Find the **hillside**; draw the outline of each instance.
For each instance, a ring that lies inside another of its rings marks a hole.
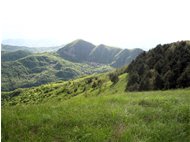
[[[132,61],[133,60],[139,55],[142,53],[142,50],[137,48],[135,49],[131,49],[133,50],[126,49],[122,50],[114,56],[114,60],[111,64],[111,66],[115,67],[119,68],[117,67],[122,67],[123,65],[127,65],[131,63]]]
[[[2,62],[7,61],[14,61],[27,56],[32,54],[33,53],[23,50],[17,50],[19,51],[11,52],[3,52],[2,50],[1,55],[1,61],[4,61]]]
[[[58,54],[62,57],[67,60],[78,62],[82,62],[87,61],[87,58],[90,53],[95,46],[95,45],[92,44],[86,41],[79,39],[80,40],[76,40],[66,45],[62,48],[57,51]]]
[[[18,59],[14,61],[9,61],[2,62],[2,81],[1,79],[2,86],[1,90],[3,91],[14,90],[14,89],[22,87],[22,88],[36,86],[47,83],[62,80],[67,80],[71,79],[88,74],[99,73],[111,70],[112,68],[108,66],[96,65],[90,65],[82,63],[73,63],[69,61],[65,60],[61,58],[56,54],[48,53],[35,53],[37,54],[32,54]],[[17,52],[7,53],[8,56],[3,56],[3,60],[8,59],[10,60],[10,54],[11,56],[11,60],[14,58],[15,60],[19,52],[21,51],[15,51]]]
[[[63,46],[58,46],[44,47],[32,47],[24,46],[20,46],[5,44],[1,44],[1,51],[9,52],[13,52],[23,50],[21,51],[26,51],[34,53],[50,52],[55,52]]]
[[[108,66],[102,66],[95,64],[88,65],[83,63],[75,63],[62,59],[57,53],[45,53],[31,54],[27,56],[19,58],[15,61],[8,61],[2,62],[2,85],[18,88],[14,91],[4,92],[1,93],[2,116],[1,129],[2,141],[8,141],[12,142],[19,141],[40,141],[44,142],[51,141],[74,141],[99,142],[106,141],[121,142],[132,141],[169,142],[173,141],[178,142],[190,142],[189,127],[189,112],[190,88],[189,81],[190,46],[190,41],[182,41],[169,44],[159,45],[155,48],[147,52],[143,52],[127,67],[104,73],[98,74],[91,73],[111,70],[112,68]],[[35,81],[42,81],[42,85],[36,87],[26,88],[19,88],[22,85],[27,85],[21,87],[29,87],[34,85]],[[120,54],[121,56],[123,51],[119,51],[115,56]],[[142,91],[145,90],[154,90],[158,91]],[[174,90],[163,90],[172,88]],[[164,88],[158,88],[162,86],[163,84]],[[68,80],[72,76],[72,80]],[[132,91],[140,91],[138,92],[130,92]],[[105,50],[106,52],[111,48]],[[92,51],[96,48],[95,46]]]
[[[83,63],[89,63],[110,65],[117,68],[127,65],[133,60],[141,53],[144,51],[141,49],[136,49],[130,50],[126,49],[122,49],[115,47],[108,46],[103,44],[96,46],[89,42],[85,41],[81,39],[78,39],[68,44],[60,46],[44,47],[33,47],[21,46],[11,45],[1,44],[1,48],[3,52],[10,52],[21,51],[36,53],[51,52],[55,52],[63,58],[70,61],[74,62]]]
[[[180,88],[189,87],[190,85],[190,41],[179,41],[181,42],[176,42],[168,44],[161,45],[157,45],[156,48],[155,48],[151,50],[146,53],[145,52],[139,56],[129,65],[127,70],[129,74],[129,78],[128,82],[127,89],[132,91],[143,90],[152,90],[169,89]]]
[[[30,47],[30,48],[25,46],[21,46],[9,45],[1,44],[1,51],[12,52],[19,51],[17,50],[22,50],[30,52],[35,52],[35,48]]]
[[[113,60],[114,56],[120,51],[122,50],[119,48],[110,47],[102,44],[97,46],[90,52],[88,59],[89,58],[88,60],[91,62],[95,62],[105,64],[110,64]]]
[[[101,44],[97,46],[93,45],[93,44],[83,40],[76,40],[66,45],[62,48],[57,51],[58,54],[63,58],[67,60],[78,62],[94,62],[94,63],[110,65],[114,67],[118,67],[119,68],[123,66],[127,65],[141,53],[144,51],[141,49],[136,49],[132,50],[124,49],[123,50],[119,48],[107,46],[108,45]]]
[[[2,141],[85,141],[89,142],[94,141],[150,141],[158,142],[167,141],[174,141],[178,142],[190,140],[188,133],[189,129],[188,125],[189,121],[189,108],[190,90],[188,89],[179,90],[139,92],[125,92],[127,74],[121,74],[117,83],[113,84],[110,80],[108,74],[101,74],[99,75],[93,75],[71,81],[52,83],[32,88],[24,89],[20,89],[7,93],[2,93]]]

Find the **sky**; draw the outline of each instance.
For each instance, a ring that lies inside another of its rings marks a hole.
[[[161,43],[161,44],[173,42],[181,40],[190,40],[190,9],[188,0],[1,0],[1,23],[2,35],[1,33],[2,40],[9,39],[54,40],[59,44],[65,44],[77,39],[83,39],[97,45],[102,43],[108,45],[123,48],[141,48],[145,50],[152,48]]]

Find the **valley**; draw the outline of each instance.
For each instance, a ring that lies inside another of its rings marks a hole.
[[[62,80],[67,80],[91,74],[101,73],[103,72],[110,71],[116,67],[121,67],[128,64],[140,54],[144,50],[138,49],[131,50],[125,49],[123,50],[119,48],[111,47],[102,44],[96,47],[96,46],[89,42],[79,39],[67,44],[64,46],[59,46],[50,48],[30,47],[23,46],[3,45],[2,43],[2,78],[1,82],[2,84],[1,91],[10,91],[19,88],[24,88],[36,86],[40,86],[39,85]]]
[[[75,63],[65,60],[61,58],[55,53],[33,53],[33,54],[22,57],[13,61],[3,61],[2,64],[2,86],[1,90],[4,91],[8,91],[13,90],[17,88],[25,88],[35,86],[39,86],[39,85],[57,81],[62,80],[67,80],[77,78],[77,77],[91,74],[105,72],[113,69],[111,67],[107,65],[95,64],[79,63]],[[11,58],[16,57],[17,54],[21,55],[20,52],[26,52],[24,51],[17,51],[15,52],[11,52]],[[3,54],[2,57],[4,57]],[[4,60],[4,58],[1,59]],[[7,54],[6,57],[8,56]]]
[[[128,141],[141,141],[168,142],[172,141],[181,142],[181,141],[188,142],[190,139],[189,131],[190,113],[190,108],[189,104],[190,100],[190,74],[189,70],[190,60],[190,41],[181,41],[168,44],[159,45],[147,52],[143,52],[128,65],[121,68],[114,68],[107,64],[110,59],[105,60],[105,64],[94,62],[84,62],[87,58],[86,53],[74,52],[76,50],[71,50],[69,45],[68,56],[74,58],[65,60],[58,52],[32,53],[27,51],[5,52],[2,53],[2,88],[9,88],[1,93],[2,119],[1,125],[2,135],[2,141],[74,141],[85,141],[89,142],[110,141],[119,141],[123,142]],[[41,82],[37,86],[35,81]],[[74,56],[70,56],[74,53],[78,54]],[[92,46],[94,52],[96,47]],[[89,49],[88,53],[92,52]],[[122,53],[117,54],[122,56]],[[102,55],[98,53],[97,56]]]
[[[190,142],[190,21],[188,17],[190,13],[189,0],[177,0],[173,1],[165,0],[108,0],[11,0],[1,0],[1,23],[2,27],[1,34],[1,97],[1,142]]]

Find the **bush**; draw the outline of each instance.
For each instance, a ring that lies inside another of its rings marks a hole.
[[[118,74],[114,73],[110,73],[112,74],[109,74],[109,79],[113,82],[111,83],[115,84],[119,81]]]

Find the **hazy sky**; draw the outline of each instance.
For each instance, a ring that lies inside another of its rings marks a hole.
[[[61,41],[63,43],[67,43],[80,38],[91,42],[95,44],[103,43],[109,45],[124,48],[142,48],[146,50],[155,46],[160,43],[166,43],[181,40],[186,40],[190,39],[190,10],[189,6],[190,4],[189,0],[1,0],[1,12],[2,16],[1,20],[2,28],[2,39],[9,39],[13,38],[20,39],[53,39]]]

